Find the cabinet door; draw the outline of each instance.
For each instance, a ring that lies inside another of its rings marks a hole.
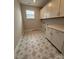
[[[60,0],[53,0],[51,1],[46,5],[42,8],[40,12],[41,13],[40,17],[41,15],[41,18],[49,18],[58,17],[59,16],[58,12],[59,14],[59,8]]]
[[[47,27],[46,30],[46,36],[50,41],[51,37],[51,33],[50,35],[51,32],[51,29]]]
[[[62,49],[64,41],[64,33],[60,31],[54,30],[55,29],[52,30],[53,34],[51,41],[63,54],[63,49]]]
[[[60,16],[64,16],[64,0],[61,0],[60,5]]]
[[[43,19],[44,15],[43,17],[43,11],[45,10],[41,9],[40,12],[40,19]]]
[[[52,0],[52,1],[48,3],[48,18],[59,17],[59,8],[60,0]]]
[[[44,12],[45,7],[41,9],[40,14],[40,18],[43,19],[44,17],[45,10]]]
[[[48,10],[47,5],[46,5],[41,9],[40,14],[41,19],[43,19],[47,18],[47,8]]]
[[[43,23],[42,26],[42,30],[45,34],[46,30],[46,24]]]

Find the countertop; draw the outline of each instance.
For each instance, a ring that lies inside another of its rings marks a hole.
[[[51,24],[53,25],[48,24],[47,26],[50,28],[51,28],[64,32],[64,24]]]

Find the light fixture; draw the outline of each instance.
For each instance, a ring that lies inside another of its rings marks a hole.
[[[51,7],[52,5],[52,3],[49,3],[48,6]]]
[[[36,1],[37,0],[33,0],[34,4]]]

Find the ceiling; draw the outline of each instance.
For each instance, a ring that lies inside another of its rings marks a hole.
[[[49,2],[51,0],[36,0],[35,4],[33,1],[34,0],[19,0],[20,3],[25,5],[29,5],[39,7],[41,8]]]

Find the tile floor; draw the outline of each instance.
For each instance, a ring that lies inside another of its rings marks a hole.
[[[18,44],[15,49],[15,59],[64,59],[64,56],[57,51],[48,41],[47,38],[46,40],[44,34],[40,31],[31,31],[33,32],[29,32],[24,35],[23,39],[20,39],[19,43]]]

